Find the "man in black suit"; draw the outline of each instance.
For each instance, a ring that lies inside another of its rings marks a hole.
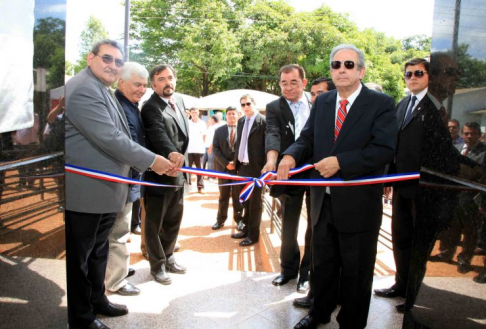
[[[439,231],[451,217],[454,197],[454,193],[443,189],[421,186],[416,179],[394,183],[393,190],[392,237],[393,249],[397,272],[394,285],[387,289],[376,289],[375,294],[382,297],[407,297],[406,304],[400,304],[395,307],[401,312],[412,308],[425,272],[427,259],[433,247]],[[429,62],[418,57],[405,63],[405,82],[411,94],[400,101],[397,106],[397,122],[399,127],[398,140],[395,158],[390,165],[390,173],[405,173],[418,172],[423,167],[454,176],[458,173],[460,155],[452,145],[451,137],[443,120],[443,111],[439,110],[428,93],[429,75]],[[420,180],[435,183],[451,183],[447,181],[422,172]]]
[[[237,138],[235,150],[235,165],[237,174],[241,176],[252,177],[259,177],[263,168],[265,159],[265,151],[264,147],[266,130],[266,122],[265,117],[258,113],[252,96],[247,94],[240,97],[240,103],[244,113],[243,117],[239,119],[237,127]],[[252,195],[243,205],[244,211],[243,221],[244,227],[242,231],[231,235],[233,239],[245,239],[240,242],[240,246],[250,246],[258,242],[260,233],[260,228],[262,213],[262,193],[263,189],[255,185]],[[239,185],[238,193],[242,190],[245,185]]]
[[[235,107],[227,107],[226,114],[227,124],[216,129],[212,143],[213,143],[214,161],[215,170],[232,174],[236,174],[235,167],[235,149],[237,134],[236,135],[237,128],[238,112]],[[241,215],[242,207],[239,201],[238,189],[237,186],[221,186],[221,184],[227,184],[234,181],[218,178],[219,189],[220,193],[218,206],[217,221],[212,227],[213,230],[217,230],[224,226],[227,216],[230,195],[232,199],[233,209],[233,218],[241,231],[243,226]]]
[[[383,176],[385,165],[393,159],[396,142],[397,130],[393,99],[387,95],[370,90],[360,83],[366,72],[363,52],[352,45],[339,45],[332,50],[330,57],[331,75],[337,90],[322,94],[316,100],[307,123],[296,142],[286,150],[278,168],[278,179],[288,179],[288,171],[310,158],[316,169],[310,173],[310,178],[340,178],[347,180],[365,176]],[[378,236],[382,215],[382,184],[373,185],[330,187],[311,187],[311,218],[313,231],[312,246],[312,257],[313,275],[311,279],[314,298],[309,313],[294,328],[316,328],[321,323],[328,323],[339,299],[341,308],[337,318],[341,328],[364,328],[367,324]]]
[[[280,256],[281,274],[272,281],[273,286],[282,286],[299,275],[299,280],[297,286],[297,291],[305,293],[308,288],[308,280],[310,268],[310,242],[311,238],[310,217],[309,191],[306,187],[292,186],[271,186],[271,196],[279,198],[282,208],[282,239]],[[307,82],[304,69],[295,63],[281,67],[279,74],[280,79],[279,83],[282,93],[280,98],[268,104],[266,108],[267,130],[265,149],[267,157],[267,163],[261,172],[275,171],[282,154],[299,136],[308,119],[312,105],[304,92]],[[301,261],[299,244],[297,240],[299,220],[301,215],[304,194],[306,194],[306,203],[308,224],[306,234],[304,255]],[[305,178],[309,175],[305,173],[298,178]]]
[[[144,200],[146,213],[145,226],[146,246],[152,274],[157,282],[164,284],[170,284],[171,280],[166,271],[182,274],[186,272],[186,268],[177,264],[173,254],[183,214],[183,197],[185,176],[180,173],[174,175],[175,177],[168,176],[160,177],[149,171],[146,175],[146,180],[156,183],[181,186],[176,188],[172,187],[147,187]],[[187,163],[186,158],[186,153],[188,145],[188,123],[182,98],[174,95],[176,84],[176,72],[170,65],[162,64],[154,67],[151,71],[149,77],[154,92],[143,107],[141,112],[145,130],[147,147],[155,153],[163,155],[177,164]]]

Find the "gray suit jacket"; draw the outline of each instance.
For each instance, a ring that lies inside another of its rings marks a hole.
[[[112,98],[106,86],[93,75],[90,69],[86,68],[66,83],[65,160],[67,164],[106,172],[125,177],[132,177],[128,174],[131,166],[142,173],[151,165],[156,155],[131,140],[127,121],[122,109],[116,100]],[[129,186],[125,184],[114,183],[69,173],[66,173],[66,210],[89,213],[109,213],[121,211],[127,200]]]

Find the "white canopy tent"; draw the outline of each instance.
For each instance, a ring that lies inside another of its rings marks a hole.
[[[279,97],[269,93],[254,90],[244,89],[238,89],[234,90],[230,90],[218,93],[200,98],[196,100],[196,107],[201,110],[217,110],[215,109],[224,110],[229,106],[233,106],[240,109],[240,99],[242,95],[248,94],[252,96],[255,100],[256,106],[259,110],[265,110],[267,103],[271,102]]]

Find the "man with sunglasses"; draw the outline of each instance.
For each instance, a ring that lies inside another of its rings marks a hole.
[[[235,160],[234,162],[237,175],[258,178],[264,165],[265,157],[264,142],[265,144],[266,122],[265,117],[258,113],[254,99],[251,95],[247,94],[240,97],[240,102],[244,116],[238,120],[237,127],[237,136],[235,148]],[[263,188],[259,187],[255,185],[250,199],[243,203],[243,216],[242,220],[244,224],[243,231],[230,235],[234,239],[244,239],[238,244],[243,247],[247,247],[259,242],[261,218],[262,216],[262,197]],[[245,185],[239,185],[238,194],[241,192]]]
[[[409,311],[413,306],[425,272],[427,259],[436,240],[440,227],[443,227],[453,211],[455,193],[448,190],[419,185],[418,179],[393,183],[392,239],[394,256],[396,267],[395,284],[387,289],[375,289],[375,295],[388,298],[406,297],[406,302],[396,306],[398,312]],[[405,63],[404,69],[405,82],[411,94],[397,104],[397,117],[399,128],[397,148],[394,160],[390,165],[390,172],[399,174],[417,172],[423,167],[449,175],[458,174],[460,154],[453,147],[450,135],[444,123],[442,111],[438,109],[428,91],[430,63],[423,58],[415,58]],[[435,176],[421,172],[421,180],[431,183],[450,183]]]
[[[303,186],[271,186],[271,196],[279,199],[282,207],[282,237],[280,257],[281,273],[271,283],[276,286],[281,286],[298,277],[297,292],[306,293],[309,287],[308,280],[310,268],[310,240],[311,236],[310,219],[310,208],[309,189]],[[295,63],[281,67],[279,74],[280,79],[279,83],[282,93],[280,98],[268,104],[266,108],[267,130],[265,145],[267,160],[262,172],[275,171],[282,154],[299,136],[309,117],[312,104],[304,91],[307,84],[304,69]],[[306,233],[304,254],[301,262],[299,245],[297,239],[299,222],[305,193],[306,199],[308,226]],[[296,178],[306,178],[309,174],[303,173]]]
[[[125,113],[109,88],[118,78],[123,65],[122,48],[113,40],[103,40],[95,44],[87,59],[88,67],[79,73],[66,83],[65,155],[67,164],[104,172],[119,176],[130,177],[130,166],[141,172],[150,168],[159,174],[172,172],[176,165],[168,160],[144,148],[130,138],[130,132]],[[94,315],[119,316],[129,313],[126,306],[113,304],[106,297],[104,284],[108,253],[108,238],[117,214],[123,209],[128,200],[129,185],[104,181],[66,172],[66,207],[65,216],[68,317],[69,326],[75,328],[108,328]]]
[[[360,82],[366,71],[363,52],[352,45],[343,44],[333,48],[330,57],[330,73],[337,90],[328,92],[317,97],[307,123],[296,142],[286,150],[278,168],[278,179],[287,179],[290,169],[303,164],[310,158],[315,167],[309,178],[339,178],[346,181],[354,178],[384,175],[385,165],[393,159],[396,142],[397,129],[393,98],[384,94],[369,90]],[[378,238],[382,215],[382,184],[357,186],[311,187],[312,259],[313,274],[311,285],[315,296],[309,312],[294,328],[316,328],[322,323],[330,322],[331,315],[340,301],[341,307],[337,320],[341,328],[364,328],[367,324]]]

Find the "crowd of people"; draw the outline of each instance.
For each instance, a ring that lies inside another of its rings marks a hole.
[[[310,98],[305,91],[308,84],[304,68],[296,64],[284,65],[278,74],[282,97],[266,105],[265,117],[259,112],[252,94],[240,95],[240,108],[228,107],[224,124],[220,113],[209,118],[211,124],[207,127],[196,108],[187,109],[181,97],[176,93],[177,71],[168,64],[155,65],[149,73],[141,64],[123,61],[122,48],[113,40],[100,40],[87,57],[87,67],[66,83],[65,135],[67,164],[167,186],[147,186],[142,193],[139,185],[125,185],[66,172],[66,253],[68,317],[69,328],[108,328],[95,315],[120,316],[128,313],[126,306],[112,303],[106,297],[105,290],[124,295],[138,295],[141,291],[126,279],[135,273],[129,266],[129,255],[126,244],[130,232],[142,233],[142,251],[147,257],[154,280],[164,285],[171,284],[170,274],[184,274],[188,270],[176,261],[175,249],[184,209],[184,183],[191,179],[177,170],[184,166],[194,166],[237,175],[256,178],[269,171],[277,171],[277,180],[289,179],[289,170],[304,164],[315,164],[315,169],[292,177],[303,179],[336,178],[348,180],[360,177],[417,172],[424,167],[442,174],[457,175],[467,171],[469,180],[482,175],[486,146],[479,144],[480,126],[467,122],[462,128],[463,143],[447,130],[442,102],[447,96],[432,93],[429,75],[435,68],[425,59],[412,59],[404,65],[404,79],[411,94],[395,105],[394,100],[375,86],[366,87],[361,81],[366,73],[364,53],[353,45],[337,45],[330,54],[330,78],[318,78],[310,84]],[[475,191],[460,192],[460,207],[455,207],[458,193],[410,180],[385,188],[380,184],[356,186],[272,186],[271,195],[280,200],[282,216],[281,272],[271,283],[277,287],[297,279],[296,290],[307,295],[294,300],[294,306],[309,308],[308,313],[294,328],[313,328],[328,322],[337,305],[341,306],[337,319],[341,328],[364,328],[367,324],[378,238],[382,216],[382,197],[393,189],[393,249],[397,267],[396,282],[390,289],[375,290],[376,295],[384,297],[407,297],[405,304],[397,305],[397,311],[407,311],[413,307],[435,239],[442,230],[440,251],[430,260],[452,262],[462,231],[465,236],[458,269],[462,273],[469,271],[472,255],[485,245],[475,243],[485,232],[482,200]],[[219,178],[219,204],[214,231],[226,224],[230,197],[237,232],[231,235],[243,248],[259,243],[262,214],[262,188],[256,187],[249,201],[241,203],[237,200],[243,185],[225,185],[231,180]],[[307,213],[304,255],[300,254],[297,235],[304,199]],[[139,111],[139,103],[149,82],[154,92]],[[451,183],[431,175],[423,175],[429,185]],[[199,175],[196,180],[198,192],[204,194],[204,179]],[[477,276],[477,282],[486,283],[486,272]],[[141,199],[147,215],[141,220]],[[110,88],[116,81],[118,86],[114,93]]]

